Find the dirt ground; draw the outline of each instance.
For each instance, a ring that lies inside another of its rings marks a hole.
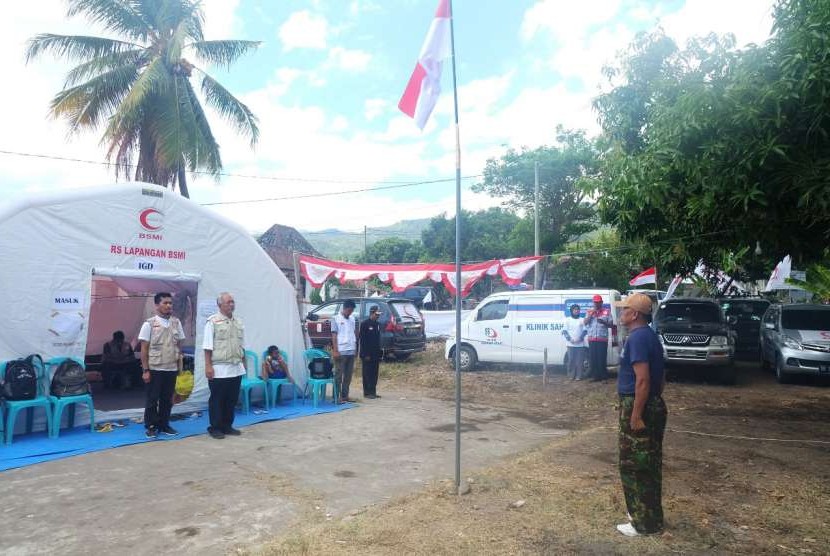
[[[451,481],[439,480],[367,511],[357,509],[336,520],[297,523],[285,534],[247,552],[258,554],[617,554],[654,553],[830,554],[830,390],[826,382],[806,379],[795,385],[781,386],[751,363],[740,364],[737,386],[710,385],[686,371],[672,378],[664,392],[670,414],[664,449],[664,504],[667,531],[659,536],[630,539],[618,535],[613,526],[623,521],[625,513],[616,467],[615,386],[611,380],[605,383],[572,382],[555,373],[544,388],[538,369],[491,368],[463,375],[464,407],[486,407],[554,430],[567,429],[573,432],[565,436],[540,437],[537,446],[488,466],[476,468],[463,461],[464,476],[471,492],[461,497],[451,494]],[[446,400],[453,398],[453,378],[437,343],[428,352],[405,363],[384,365],[383,385]],[[476,442],[474,435],[464,433],[463,442],[467,447]]]

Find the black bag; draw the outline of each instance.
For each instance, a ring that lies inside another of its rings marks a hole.
[[[57,368],[52,378],[50,390],[53,395],[58,397],[71,396],[86,394],[90,392],[85,370],[79,363],[71,359],[65,359]]]
[[[26,358],[9,361],[6,366],[2,391],[3,397],[8,400],[28,400],[35,399],[38,393],[37,374],[34,363],[35,358],[37,358],[42,368],[43,362],[39,355],[31,355]]]
[[[321,357],[312,359],[308,366],[310,373],[310,378],[315,379],[329,379],[333,377],[333,366],[331,360],[328,358]]]

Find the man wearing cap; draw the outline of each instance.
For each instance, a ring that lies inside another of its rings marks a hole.
[[[382,354],[380,339],[380,326],[379,322],[380,312],[378,306],[372,306],[369,311],[369,318],[361,322],[359,334],[359,354],[362,364],[362,377],[364,397],[370,399],[380,398],[376,391],[379,372],[379,366]]]
[[[610,310],[603,307],[603,298],[599,295],[594,295],[592,300],[594,304],[593,308],[588,310],[584,321],[587,331],[589,364],[591,377],[595,381],[608,379],[607,366],[607,357],[609,330],[613,323]]]
[[[659,533],[663,529],[662,490],[662,446],[667,417],[667,411],[662,395],[665,380],[663,350],[658,337],[647,323],[653,307],[650,298],[642,294],[634,294],[615,304],[621,308],[620,323],[628,328],[629,334],[622,351],[618,379],[619,409],[619,468],[624,495],[630,522],[616,526],[618,531],[627,536]]]

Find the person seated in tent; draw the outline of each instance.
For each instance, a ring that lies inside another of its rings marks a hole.
[[[272,345],[267,348],[267,355],[263,361],[261,377],[265,380],[270,378],[279,379],[287,379],[294,383],[294,380],[285,361],[281,355],[278,346]]]
[[[127,388],[134,384],[138,384],[136,377],[140,372],[140,365],[129,342],[126,342],[124,332],[119,330],[114,332],[112,340],[104,344],[101,365],[101,374],[106,387],[120,387]]]

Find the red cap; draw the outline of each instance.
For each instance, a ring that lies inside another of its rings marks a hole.
[[[603,300],[602,296],[598,295],[594,295],[593,298],[593,302],[599,302],[599,303],[603,302]]]

